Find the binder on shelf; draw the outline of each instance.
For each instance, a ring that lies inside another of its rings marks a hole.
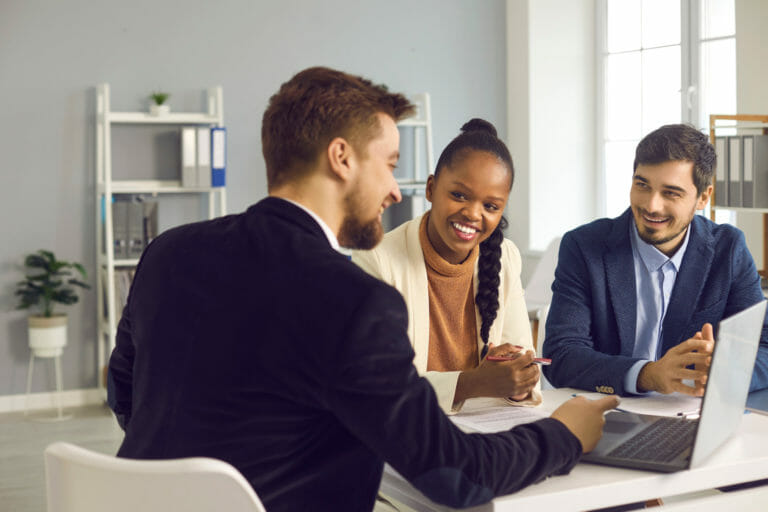
[[[127,303],[130,287],[135,273],[135,269],[115,269],[114,274],[114,297],[115,313],[118,319],[122,316],[123,311]],[[102,269],[102,281],[104,284],[104,312],[106,316],[108,310],[107,295],[108,291],[106,275],[106,269]]]
[[[226,178],[225,179],[226,169],[226,129],[222,127],[213,127],[211,130],[211,164],[212,170],[211,175],[212,177],[211,186],[216,187],[221,187],[225,186]]]
[[[728,190],[728,176],[726,171],[728,164],[727,137],[720,136],[715,138],[716,164],[715,195],[715,206],[728,206],[728,201],[729,197]]]
[[[743,193],[743,207],[768,208],[768,135],[743,136],[743,166],[744,170]]]
[[[211,186],[212,182],[211,159],[211,129],[208,127],[197,127],[197,187],[207,188]]]
[[[156,200],[146,201],[143,202],[143,232],[144,246],[146,247],[158,234],[158,203]]]
[[[114,259],[124,259],[128,258],[128,201],[115,199],[112,204],[113,237],[114,247]]]
[[[145,246],[144,223],[144,204],[138,198],[127,202],[128,208],[127,222],[128,242],[128,258],[134,259],[140,257],[143,252]]]
[[[751,208],[754,206],[754,191],[753,168],[753,156],[754,140],[752,136],[744,136],[742,139],[743,156],[742,163],[743,172],[741,185],[742,189],[742,207]]]
[[[742,202],[741,194],[742,190],[741,186],[742,178],[742,159],[741,136],[728,136],[728,174],[729,178],[728,193],[728,206],[733,207],[742,207]]]
[[[181,182],[183,187],[195,187],[198,185],[197,170],[197,153],[196,146],[197,132],[196,127],[183,127],[181,131]]]

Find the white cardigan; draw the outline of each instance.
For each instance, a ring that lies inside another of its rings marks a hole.
[[[427,378],[435,390],[441,408],[446,412],[457,412],[461,407],[461,403],[453,407],[455,392],[460,371],[441,372],[427,371],[429,332],[429,304],[427,270],[419,238],[419,229],[422,216],[405,223],[385,235],[383,241],[371,251],[353,251],[352,260],[370,274],[395,287],[403,296],[407,305],[409,317],[408,334],[415,352],[414,364],[420,374]],[[498,311],[489,333],[489,342],[497,346],[505,342],[522,346],[527,350],[533,350],[531,330],[520,277],[521,261],[519,251],[511,240],[504,239],[502,245]],[[539,382],[528,400],[518,402],[506,401],[514,405],[537,405],[543,402]],[[476,308],[478,355],[483,345],[480,335],[481,318]],[[476,296],[478,283],[476,263],[473,283]]]

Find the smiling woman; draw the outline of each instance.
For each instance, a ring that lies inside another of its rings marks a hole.
[[[514,244],[502,235],[507,222],[502,216],[514,179],[514,166],[508,150],[490,123],[480,119],[473,119],[462,127],[462,132],[442,152],[433,175],[427,180],[426,197],[433,204],[430,211],[387,234],[375,250],[353,253],[353,260],[368,272],[394,286],[403,294],[409,309],[409,335],[416,354],[414,363],[433,385],[442,408],[448,412],[458,410],[465,399],[475,397],[497,397],[515,405],[534,405],[541,402],[538,370],[532,363],[532,339],[520,279],[520,255]],[[513,356],[500,361],[487,359],[486,355]]]

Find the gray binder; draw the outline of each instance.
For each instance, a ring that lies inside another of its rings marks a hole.
[[[715,206],[728,206],[728,176],[727,172],[728,164],[728,146],[726,137],[715,137],[716,163],[715,194]]]
[[[728,136],[728,179],[729,183],[728,188],[728,206],[733,207],[742,207],[742,189],[741,185],[742,179],[742,157],[741,136]]]
[[[144,242],[145,248],[158,234],[158,202],[153,200],[149,201],[144,200],[143,205],[144,208],[143,213],[143,224]]]
[[[115,199],[112,205],[113,219],[113,232],[114,254],[114,259],[123,259],[128,258],[128,206],[129,202],[125,200]]]
[[[743,154],[742,165],[743,169],[742,192],[742,203],[743,207],[760,208],[768,208],[768,135],[749,135],[743,137],[742,144]]]
[[[145,247],[144,228],[144,203],[133,199],[133,201],[128,202],[128,220],[127,224],[128,236],[128,257],[134,259],[140,257]]]

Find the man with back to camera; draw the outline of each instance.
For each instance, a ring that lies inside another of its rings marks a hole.
[[[626,395],[654,391],[665,393],[677,392],[702,396],[713,346],[713,324],[764,299],[759,277],[741,231],[731,225],[718,225],[694,212],[705,207],[711,196],[716,154],[706,136],[689,125],[665,125],[644,137],[636,149],[629,209],[616,219],[601,219],[575,229],[562,237],[543,351],[554,362],[543,371],[553,385]],[[768,387],[768,320],[764,324],[750,391]]]
[[[407,312],[399,292],[362,271],[337,250],[338,246],[372,248],[382,237],[381,212],[401,197],[393,172],[398,159],[399,134],[395,122],[414,111],[406,99],[362,78],[325,68],[311,68],[298,73],[273,96],[263,117],[262,136],[269,195],[243,213],[175,228],[154,239],[140,260],[110,362],[111,404],[126,434],[118,456],[144,459],[207,456],[231,462],[252,485],[270,512],[285,510],[372,510],[385,460],[435,502],[462,507],[482,503],[555,474],[568,473],[583,451],[591,450],[601,435],[604,411],[617,405],[616,396],[593,402],[582,399],[565,403],[548,418],[495,435],[462,434],[442,413],[430,384],[416,373],[406,332]]]

